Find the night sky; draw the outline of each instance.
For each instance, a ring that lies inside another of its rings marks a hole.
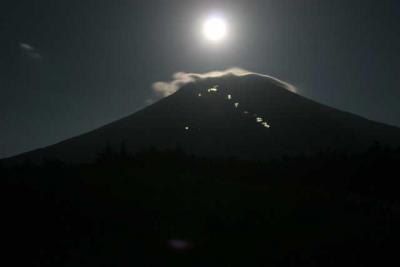
[[[331,106],[361,115],[367,118],[400,126],[400,2],[396,0],[342,0],[329,1],[325,0],[195,1],[151,0],[143,1],[123,0],[0,0],[0,158],[57,142],[95,128],[132,113],[146,106],[147,100],[153,97],[151,86],[152,82],[170,80],[172,74],[178,71],[203,72],[239,67],[256,72],[271,75],[295,85],[302,95]],[[201,34],[201,23],[207,15],[214,12],[222,13],[229,23],[229,37],[221,44],[215,45],[205,42]]]

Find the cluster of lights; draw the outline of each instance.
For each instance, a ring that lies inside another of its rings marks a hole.
[[[256,122],[261,124],[262,126],[266,128],[270,128],[271,126],[261,117],[256,114],[253,115],[256,117]],[[211,94],[214,94],[218,92],[219,85],[216,85],[212,87],[207,89],[207,92]],[[230,93],[226,97],[227,100],[230,101],[234,98],[233,97]],[[233,104],[235,108],[239,108],[239,102],[234,102],[234,104]],[[245,110],[242,112],[247,115],[249,114],[249,111]],[[188,131],[190,130],[189,126],[185,126],[185,130]],[[203,96],[202,93],[197,93],[198,97],[202,97]]]

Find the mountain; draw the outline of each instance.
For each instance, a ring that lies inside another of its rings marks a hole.
[[[7,159],[6,162],[21,162],[28,159],[32,162],[39,162],[45,159],[58,159],[68,163],[80,163],[93,161],[105,147],[118,151],[122,147],[132,153],[153,147],[159,149],[172,149],[178,147],[189,153],[209,157],[233,157],[247,159],[269,159],[286,155],[309,154],[327,150],[333,150],[343,152],[355,152],[365,150],[375,142],[392,146],[400,146],[400,129],[370,120],[317,103],[288,90],[284,84],[274,79],[258,75],[241,76],[227,75],[222,77],[202,79],[186,84],[177,92],[129,116],[90,132],[47,147],[26,153]]]

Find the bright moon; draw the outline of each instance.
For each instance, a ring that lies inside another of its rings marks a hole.
[[[210,41],[217,42],[222,40],[226,37],[227,31],[227,24],[225,20],[221,18],[215,17],[213,17],[208,19],[204,22],[203,29],[204,36]]]

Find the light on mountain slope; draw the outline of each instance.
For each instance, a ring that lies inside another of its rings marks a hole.
[[[261,124],[262,126],[266,128],[270,128],[271,126],[261,117],[254,113],[253,115],[256,119],[256,122]],[[218,89],[219,87],[220,86],[216,85],[212,87],[207,89],[207,92],[215,94],[218,97],[222,97],[222,95],[218,94]],[[228,94],[224,99],[229,101],[230,100],[233,98],[231,94]],[[234,105],[234,106],[237,110],[239,107],[239,102],[235,102]],[[249,111],[245,110],[242,112],[246,115],[250,114],[249,113]],[[188,131],[189,129],[188,125],[187,127],[186,125],[185,130]],[[202,94],[198,92],[198,96],[202,96]]]
[[[270,128],[271,127],[267,122],[263,122],[262,125],[266,128]]]
[[[207,90],[209,93],[214,93],[218,91],[218,86],[214,86],[210,88]]]

